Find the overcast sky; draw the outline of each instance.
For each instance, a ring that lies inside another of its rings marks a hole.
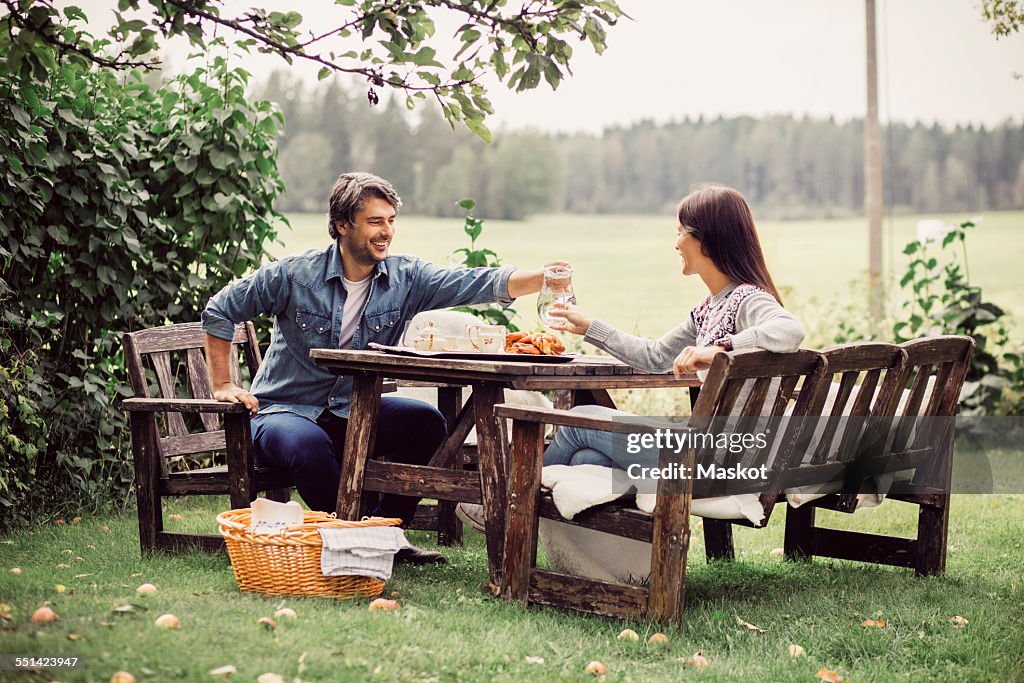
[[[537,91],[512,95],[500,85],[489,89],[497,114],[489,120],[491,127],[597,132],[606,126],[648,119],[663,121],[691,116],[790,114],[847,119],[862,115],[866,105],[864,0],[620,0],[620,5],[631,17],[609,31],[607,52],[596,57],[586,44],[576,45],[572,76],[553,93],[543,83]],[[1024,79],[1014,79],[1014,72],[1024,72],[1024,34],[996,40],[981,17],[976,0],[877,0],[878,19],[880,118],[887,120],[994,125],[1012,118],[1019,123],[1024,115]],[[321,3],[228,0],[227,6],[285,7],[303,12],[319,32],[329,25],[329,15]],[[255,57],[244,65],[261,79],[273,68],[290,68],[315,82],[316,66],[289,66],[274,57]],[[114,1],[79,0],[97,29],[109,24]],[[184,49],[171,48],[166,54],[174,68],[182,67]]]

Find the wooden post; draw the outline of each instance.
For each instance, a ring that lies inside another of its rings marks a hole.
[[[505,511],[507,466],[506,447],[497,419],[493,413],[495,404],[503,401],[503,389],[501,384],[490,382],[478,382],[473,384],[473,396],[476,422],[481,490],[485,516],[489,571],[491,579],[496,585],[502,585],[500,573],[503,565],[503,539],[505,528]]]
[[[443,546],[462,545],[462,525],[455,513],[456,502],[439,500],[437,524],[438,544]],[[448,426],[449,432],[455,427],[462,403],[462,387],[455,386],[451,387],[438,387],[437,392],[438,409],[444,417]],[[449,467],[456,470],[463,470],[463,458],[460,444],[458,453]]]
[[[692,498],[692,479],[684,479],[677,482],[660,481],[654,516],[651,565],[648,600],[648,617],[654,620],[678,624],[682,621],[685,599],[686,562],[690,538],[689,518]],[[660,467],[663,469],[678,459],[671,450],[663,450],[660,455]],[[689,450],[683,465],[692,472],[696,460],[694,450]]]
[[[360,506],[366,461],[373,452],[374,446],[376,425],[379,409],[382,378],[379,373],[360,373],[354,375],[350,406],[350,414],[347,428],[341,467],[341,475],[336,506],[336,512],[339,519],[354,520],[359,519]],[[412,520],[402,520],[406,524]]]
[[[867,108],[864,127],[864,151],[865,211],[868,219],[869,237],[869,299],[872,328],[877,329],[884,315],[884,304],[881,278],[882,272],[882,248],[881,225],[883,197],[881,135],[878,117],[876,24],[875,0],[866,0],[866,28]]]
[[[225,413],[225,430],[230,506],[234,509],[249,507],[254,497],[254,457],[249,414],[243,412]]]
[[[815,508],[809,505],[805,505],[798,508],[786,507],[786,521],[784,541],[784,551],[786,559],[808,561],[813,557]]]
[[[159,491],[159,464],[155,461],[161,457],[157,441],[158,435],[155,413],[130,412],[130,420],[134,453],[135,485],[136,489],[141,550],[143,554],[150,553],[156,549],[158,536],[162,531],[162,509]]]
[[[509,503],[504,541],[505,553],[503,557],[502,594],[506,600],[528,602],[530,571],[533,565],[534,552],[536,547],[538,522],[537,507],[540,486],[543,451],[543,425],[539,423],[521,422],[513,422],[510,457],[511,463]]]
[[[718,560],[731,561],[735,559],[735,554],[732,529],[732,525],[729,521],[709,518],[703,518],[703,532],[705,540],[705,547],[706,557],[709,562]]]

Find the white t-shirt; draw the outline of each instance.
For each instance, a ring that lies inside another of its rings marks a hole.
[[[339,348],[349,348],[369,293],[372,275],[360,281],[353,281],[343,278],[343,284],[347,293],[347,297],[344,307],[340,333]]]

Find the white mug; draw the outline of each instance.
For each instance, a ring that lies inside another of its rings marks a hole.
[[[467,329],[470,339],[480,352],[489,353],[503,353],[505,340],[507,333],[507,327],[500,325],[470,325]]]

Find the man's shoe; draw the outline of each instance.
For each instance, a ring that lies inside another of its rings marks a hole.
[[[463,523],[484,534],[486,530],[485,521],[485,516],[483,506],[479,504],[459,503],[456,507],[456,515]]]
[[[446,563],[446,559],[441,553],[422,549],[414,546],[407,546],[399,550],[395,555],[395,561],[399,563],[404,563],[420,565],[433,563],[440,564]]]

